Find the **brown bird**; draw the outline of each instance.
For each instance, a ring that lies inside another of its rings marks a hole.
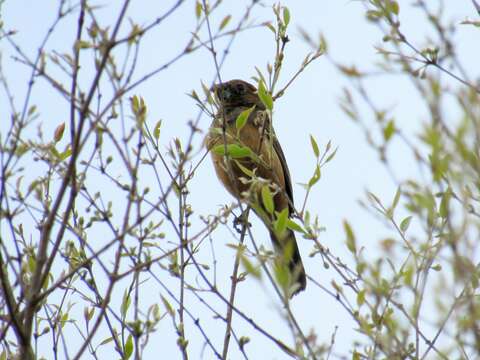
[[[272,127],[268,113],[258,95],[256,87],[242,80],[233,80],[212,86],[212,90],[219,104],[218,112],[213,121],[206,139],[206,146],[210,150],[214,166],[218,177],[227,190],[235,197],[249,204],[269,229],[271,239],[279,259],[279,263],[287,266],[289,274],[289,282],[288,291],[292,296],[305,289],[306,285],[306,275],[293,231],[286,229],[280,234],[274,230],[274,223],[281,211],[287,211],[289,218],[293,213],[294,207],[292,185],[289,172],[284,154]],[[262,189],[268,185],[268,193],[272,194],[273,207],[266,205],[262,197]],[[237,118],[246,118],[245,124]],[[225,149],[228,156],[228,163]]]

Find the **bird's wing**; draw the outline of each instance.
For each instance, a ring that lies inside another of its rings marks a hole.
[[[291,214],[294,210],[294,206],[293,190],[292,186],[291,179],[285,156],[279,142],[275,133],[273,133],[273,148],[278,156],[281,163],[284,176],[285,186],[285,190],[287,195],[289,199],[289,213]]]

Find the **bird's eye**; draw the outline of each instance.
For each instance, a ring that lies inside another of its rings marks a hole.
[[[236,87],[237,93],[241,95],[245,93],[246,90],[244,85],[240,83],[239,85],[238,83]]]
[[[223,101],[227,101],[229,100],[231,96],[231,92],[230,89],[226,88],[224,88],[221,92],[221,97]]]

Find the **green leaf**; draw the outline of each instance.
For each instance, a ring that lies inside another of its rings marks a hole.
[[[128,36],[128,44],[131,45],[135,43],[138,39],[139,37],[143,35],[143,31],[141,27],[140,26],[136,24],[132,24],[132,28],[129,35]]]
[[[15,154],[17,157],[21,157],[22,156],[26,153],[31,149],[29,145],[24,143],[25,144],[18,144],[17,148],[16,149]]]
[[[124,294],[121,306],[121,313],[123,318],[125,318],[127,312],[130,305],[131,301],[129,294],[126,290],[124,293]]]
[[[431,267],[431,268],[436,271],[441,271],[442,267],[440,264],[437,264]]]
[[[342,294],[343,294],[343,290],[342,286],[338,284],[335,280],[332,280],[331,283],[332,287],[334,288],[337,293]]]
[[[347,239],[346,240],[347,247],[351,252],[355,254],[356,252],[356,241],[354,233],[350,225],[347,220],[344,220],[343,222],[344,230],[346,234]]]
[[[370,201],[374,202],[379,205],[378,206],[378,207],[374,204],[376,209],[382,212],[383,213],[381,210],[383,207],[383,206],[380,200],[376,195],[371,192],[368,192],[368,195],[370,199]]]
[[[105,130],[100,127],[97,127],[96,130],[96,146],[101,147],[103,143],[103,135]]]
[[[273,108],[273,100],[271,96],[267,91],[263,80],[261,80],[260,82],[259,80],[258,91],[258,95],[260,99],[265,106],[268,110],[272,110]]]
[[[366,14],[366,16],[368,20],[373,22],[377,22],[381,19],[382,15],[382,13],[378,11],[374,10],[368,10]]]
[[[325,163],[327,163],[333,159],[337,152],[338,148],[339,147],[335,148],[335,150],[326,158]]]
[[[288,8],[286,7],[284,7],[283,10],[283,19],[285,27],[285,29],[288,25],[290,21],[290,13]]]
[[[387,4],[387,9],[392,12],[396,15],[400,14],[399,13],[399,5],[397,1],[388,1]]]
[[[63,161],[69,157],[70,157],[72,153],[72,150],[69,144],[66,149],[61,154],[60,152],[59,156],[58,156],[61,161]]]
[[[37,108],[36,105],[32,105],[29,109],[28,112],[28,116],[30,116],[35,113]]]
[[[383,135],[386,142],[388,142],[391,138],[395,131],[395,125],[393,120],[390,120],[387,124],[385,128],[383,130]]]
[[[204,94],[207,99],[208,104],[212,105],[214,102],[214,98],[212,97],[212,93],[209,88],[209,87],[206,86],[202,80],[201,83],[202,89],[204,93]]]
[[[238,132],[244,127],[252,111],[254,110],[255,106],[255,105],[250,108],[243,111],[239,114],[236,120],[236,128]]]
[[[365,302],[365,290],[362,290],[358,292],[357,297],[357,305],[360,306],[364,304]]]
[[[404,279],[404,283],[408,286],[412,286],[413,282],[414,270],[413,266],[409,266],[403,271],[402,275]]]
[[[274,230],[276,234],[281,236],[285,231],[287,227],[287,224],[289,212],[288,208],[284,208],[281,212],[277,212],[277,218],[274,223]]]
[[[195,9],[195,13],[197,20],[199,20],[201,16],[202,12],[202,6],[200,2],[198,0],[196,3]]]
[[[316,184],[321,177],[320,167],[317,163],[316,168],[314,174],[313,174],[308,183],[308,186],[311,187]]]
[[[350,77],[361,77],[362,75],[362,74],[354,65],[350,66],[338,65],[339,70],[347,76]]]
[[[87,49],[92,47],[92,45],[91,43],[84,40],[78,40],[76,41],[75,42],[75,46],[74,44],[75,50]]]
[[[400,224],[400,228],[402,232],[406,232],[410,224],[412,217],[413,216],[409,216],[405,218],[404,218]]]
[[[139,99],[136,94],[130,98],[132,112],[135,113],[137,113],[139,108]]]
[[[61,322],[61,327],[63,328],[66,323],[67,322],[69,318],[68,313],[64,313],[61,317],[60,324]]]
[[[249,147],[239,146],[235,146],[235,144],[231,144],[228,149],[229,153],[229,155],[233,158],[238,158],[251,157],[253,154],[250,148]]]
[[[326,153],[330,150],[331,146],[331,140],[329,140],[326,146],[325,151]]]
[[[153,134],[155,139],[158,140],[160,135],[160,131],[162,123],[162,120],[160,120],[156,123]]]
[[[94,315],[95,309],[94,307],[91,308],[85,307],[84,312],[84,317],[87,322],[92,319],[93,315]]]
[[[189,94],[186,95],[190,96],[193,99],[198,102],[202,102],[201,101],[196,91],[195,90],[191,90],[193,91]]]
[[[449,211],[449,205],[451,196],[451,192],[449,188],[443,195],[442,198],[439,209],[439,213],[440,217],[444,218],[444,219],[448,217]]]
[[[276,34],[276,30],[274,26],[270,23],[268,22],[267,21],[264,25],[274,33],[272,34]]]
[[[146,118],[147,112],[147,107],[143,98],[136,95],[135,95],[130,98],[131,109],[135,117],[135,119],[140,127],[144,124]]]
[[[56,148],[54,147],[56,146],[50,146],[49,151],[50,149],[50,153],[54,156],[59,159],[60,158],[60,154]]]
[[[227,26],[227,25],[231,19],[231,15],[226,15],[228,16],[225,16],[221,22],[219,27],[219,31],[220,31]]]
[[[253,178],[255,175],[254,171],[253,171],[242,165],[239,161],[235,160],[234,159],[235,165],[239,167],[242,172],[250,178]]]
[[[241,259],[240,257],[243,267],[245,268],[246,272],[254,276],[255,278],[260,279],[261,275],[260,269],[252,264],[252,262],[243,254],[241,254]]]
[[[274,210],[274,205],[273,198],[272,194],[268,185],[264,185],[261,190],[262,202],[265,208],[269,214],[273,214]]]
[[[239,346],[242,351],[244,351],[244,348],[247,343],[250,342],[250,338],[245,336],[241,336],[239,340]]]
[[[260,70],[256,65],[255,68],[255,69],[258,76],[258,79],[257,77],[253,77],[258,84],[260,81],[259,79],[264,82],[265,85],[266,81],[266,80],[264,76]]]
[[[391,206],[390,207],[387,211],[387,214],[386,214],[389,219],[392,219],[396,208],[398,204],[400,197],[401,193],[401,189],[400,186],[399,186],[394,197],[394,199]]]
[[[111,342],[112,340],[113,342],[113,337],[109,337],[105,339],[98,345],[101,346]]]
[[[310,135],[310,140],[313,151],[316,158],[318,158],[320,153],[319,154],[319,149],[318,145],[316,141],[312,135]]]
[[[213,146],[212,151],[215,153],[223,156],[227,154],[232,158],[240,158],[251,157],[253,154],[250,148],[236,144],[227,144],[226,147],[227,151],[225,154],[225,145],[223,144]]]
[[[175,316],[175,311],[171,305],[165,297],[161,296],[161,299],[167,311],[172,318],[173,320]]]
[[[291,230],[305,234],[306,232],[301,226],[292,220],[287,218],[287,222],[286,224],[287,228],[291,229]]]
[[[130,358],[133,352],[133,336],[130,334],[125,345],[124,355],[124,359],[126,360]]]

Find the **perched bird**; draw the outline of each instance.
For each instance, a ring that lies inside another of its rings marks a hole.
[[[269,115],[258,95],[256,87],[242,80],[233,80],[215,85],[212,90],[219,105],[218,111],[212,123],[205,141],[206,147],[210,150],[214,166],[218,177],[227,190],[235,197],[250,205],[268,228],[280,264],[288,269],[289,277],[288,291],[292,296],[305,289],[306,285],[306,275],[293,231],[286,229],[280,234],[274,228],[274,222],[282,211],[287,212],[290,218],[294,210],[292,185],[285,157],[278,140],[273,130]],[[268,193],[272,194],[273,206],[266,206],[262,198],[262,190],[263,186],[268,186]],[[246,122],[237,119],[240,117],[246,118]],[[228,162],[225,153],[229,154]]]

